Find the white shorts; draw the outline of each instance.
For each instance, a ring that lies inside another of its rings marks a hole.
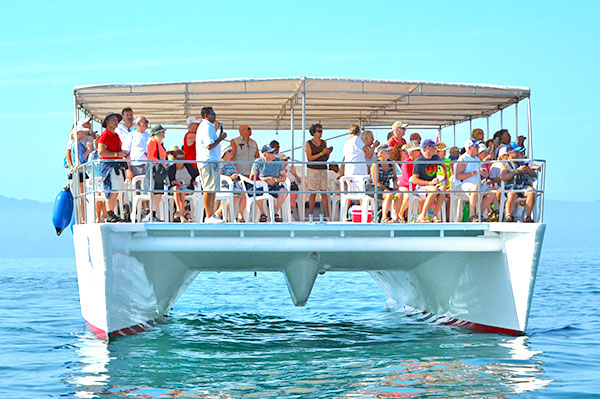
[[[207,162],[202,165],[199,165],[198,169],[200,176],[203,190],[212,191],[219,191],[220,185],[220,172],[219,165],[215,162]]]
[[[478,189],[478,185],[474,183],[466,182],[464,182],[455,186],[455,190],[462,191],[475,191],[475,193]],[[482,191],[484,188],[482,185],[481,187]]]
[[[125,172],[124,170],[120,170],[118,176],[116,173],[115,168],[111,168],[111,170],[109,176],[111,184],[111,190],[116,190],[123,191],[125,187],[124,180],[124,176]]]

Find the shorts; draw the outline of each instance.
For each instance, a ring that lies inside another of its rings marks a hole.
[[[278,196],[278,193],[275,191],[279,191],[285,188],[284,187],[284,186],[278,183],[273,184],[275,185],[268,186],[268,188],[269,194],[275,198],[279,197]],[[276,192],[273,192],[274,191]]]
[[[423,200],[427,198],[426,197],[429,191],[429,190],[426,188],[431,186],[421,186],[417,185],[414,189],[416,191],[413,195],[417,196],[418,198]]]
[[[328,189],[327,186],[328,181],[327,176],[327,169],[319,169],[307,168],[306,185],[306,189],[309,191],[325,191]]]
[[[135,178],[135,176],[137,176],[142,175],[146,173],[146,169],[144,165],[132,165],[134,164],[130,165],[130,168]]]
[[[466,182],[464,182],[457,185],[456,185],[455,189],[459,191],[472,191],[476,192],[478,189],[478,185],[474,183]],[[485,187],[481,186],[481,190],[485,189],[483,188]],[[467,193],[462,193],[465,194],[469,194]]]
[[[84,175],[84,173],[83,172],[79,172],[79,181],[82,182],[83,182],[85,176],[85,179],[89,179],[89,177],[87,173]],[[73,178],[73,174],[69,174],[71,175],[68,175],[68,180],[72,180]]]
[[[114,190],[123,191],[125,187],[124,180],[124,171],[120,170],[118,175],[115,168],[111,168],[109,176],[111,186],[111,190],[110,194],[114,193],[116,191],[112,191]],[[109,195],[108,191],[106,194]]]
[[[211,191],[215,192],[219,191],[220,185],[220,169],[218,164],[214,162],[207,162],[199,165],[198,169],[201,181],[202,186],[202,190]]]
[[[528,186],[517,184],[513,185],[506,185],[505,187],[505,191],[516,190],[530,190],[533,188],[530,186]],[[525,198],[525,196],[526,192],[521,191],[519,192],[514,192],[516,193],[518,198]]]

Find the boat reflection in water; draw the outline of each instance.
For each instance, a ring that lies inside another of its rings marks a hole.
[[[81,368],[70,371],[69,384],[73,383],[76,396],[81,398],[114,395],[133,397],[197,397],[208,398],[249,397],[273,398],[302,396],[315,397],[392,398],[446,397],[503,397],[542,389],[552,381],[544,378],[540,353],[528,348],[528,338],[466,333],[461,329],[443,329],[420,322],[404,322],[401,329],[345,322],[317,323],[296,322],[273,317],[263,317],[256,315],[232,315],[200,321],[195,314],[184,318],[177,317],[169,323],[138,336],[114,340],[108,345],[88,334],[80,338],[78,352],[81,356]]]

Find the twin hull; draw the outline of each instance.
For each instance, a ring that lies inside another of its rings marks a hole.
[[[102,338],[135,333],[165,315],[201,271],[278,271],[284,273],[292,301],[300,307],[306,303],[318,274],[325,272],[368,271],[391,300],[421,312],[433,315],[438,322],[462,325],[479,331],[518,334],[525,332],[545,228],[542,224],[490,223],[425,224],[338,224],[330,223],[298,224],[235,224],[217,225],[161,224],[87,224],[74,226],[74,240],[82,315],[90,329]]]

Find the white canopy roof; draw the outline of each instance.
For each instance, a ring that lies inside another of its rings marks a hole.
[[[295,109],[294,125],[296,129],[301,127],[302,117],[302,98],[305,93],[306,107],[306,126],[319,121],[326,128],[347,128],[350,124],[360,122],[365,126],[378,127],[391,126],[394,121],[401,120],[412,126],[445,126],[487,116],[529,97],[529,88],[491,85],[356,79],[318,78],[293,78],[216,80],[164,83],[114,84],[79,86],[74,89],[77,106],[96,120],[101,120],[109,112],[118,112],[126,106],[132,107],[136,115],[145,115],[152,124],[184,125],[188,116],[200,116],[201,107],[212,106],[215,110],[219,121],[229,128],[237,127],[240,123],[247,123],[256,129],[286,129],[290,128],[291,108]]]

